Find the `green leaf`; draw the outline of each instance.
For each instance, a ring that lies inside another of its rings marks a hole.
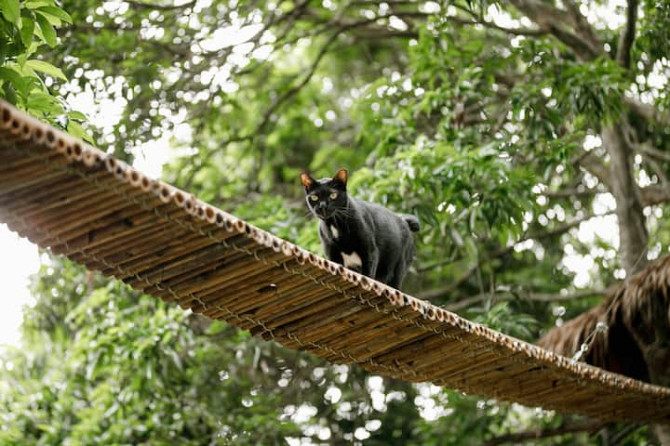
[[[4,67],[0,67],[0,79],[8,81],[15,85],[15,86],[21,84],[24,78],[16,71],[10,68]]]
[[[20,25],[20,7],[19,0],[0,0],[0,10],[7,21],[11,22],[19,27]]]
[[[63,72],[58,68],[47,62],[39,60],[28,60],[24,66],[32,69],[38,71],[42,72],[50,76],[61,79],[67,82],[67,79]]]
[[[32,41],[35,27],[35,22],[33,18],[27,15],[31,13],[25,13],[21,18],[22,25],[20,35],[21,35],[21,39],[25,47],[29,47]]]
[[[81,124],[75,121],[69,120],[67,127],[67,132],[71,135],[75,137],[83,140],[90,143],[93,143],[93,139],[86,131]]]
[[[36,9],[40,7],[48,6],[52,6],[53,5],[53,1],[41,0],[27,0],[24,2],[24,6],[29,9]]]
[[[61,105],[57,99],[50,95],[46,93],[36,91],[32,92],[28,98],[27,107],[29,110],[49,113],[56,114],[61,114],[63,110]]]
[[[54,28],[47,18],[41,13],[36,14],[36,19],[42,34],[44,40],[50,47],[54,47],[57,43],[57,36],[56,32]]]
[[[15,89],[12,84],[8,82],[9,83],[4,83],[2,86],[2,90],[1,90],[4,95],[3,99],[14,105],[16,105],[18,101],[18,97],[16,93]]]
[[[83,113],[75,110],[76,111],[71,111],[67,113],[67,116],[71,119],[85,121],[89,118]]]
[[[15,90],[24,96],[28,94],[34,84],[35,79],[31,77],[27,77],[22,75],[21,73],[14,69],[6,66],[7,67],[0,67],[0,79],[7,81],[7,83],[12,85]]]
[[[66,23],[71,24],[73,23],[72,17],[66,12],[60,8],[53,6],[44,6],[39,8],[36,10],[44,15],[53,17],[61,20]]]

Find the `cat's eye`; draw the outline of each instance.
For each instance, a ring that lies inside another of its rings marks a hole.
[[[313,201],[318,201],[319,198],[318,197],[316,194],[312,194],[311,196],[310,194],[310,200]]]
[[[331,192],[329,197],[333,200],[337,198],[338,195],[337,192]]]

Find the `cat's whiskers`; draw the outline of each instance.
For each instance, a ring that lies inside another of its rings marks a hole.
[[[333,217],[337,217],[341,216],[346,217],[351,217],[355,214],[354,213],[353,209],[343,208],[337,208],[333,213]]]

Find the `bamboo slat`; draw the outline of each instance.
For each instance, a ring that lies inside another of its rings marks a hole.
[[[225,320],[260,337],[309,352],[336,363],[356,364],[370,371],[414,382],[426,381],[485,397],[595,417],[607,421],[670,422],[670,389],[650,385],[572,361],[471,322],[346,269],[276,237],[167,184],[147,178],[124,163],[22,113],[4,102],[0,104],[0,221],[37,244],[155,296],[215,319]]]

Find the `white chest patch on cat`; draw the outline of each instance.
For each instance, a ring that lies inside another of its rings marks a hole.
[[[333,239],[337,239],[339,237],[339,233],[337,229],[334,225],[331,225],[330,228],[331,234],[332,232]]]
[[[355,251],[350,254],[341,253],[343,260],[344,266],[351,269],[358,268],[362,267],[362,261],[360,257]]]

